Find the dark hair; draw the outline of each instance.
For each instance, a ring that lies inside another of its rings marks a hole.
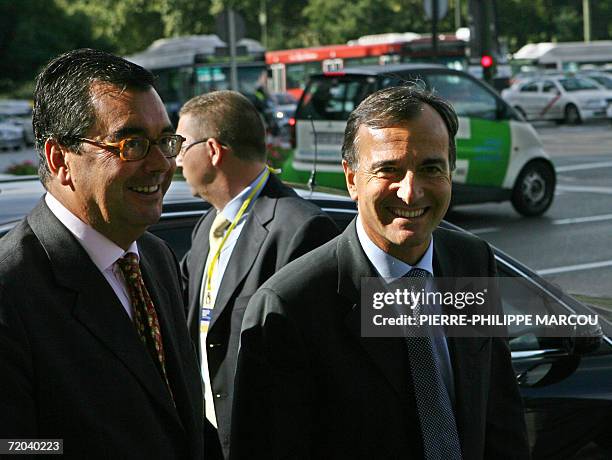
[[[133,89],[145,91],[153,87],[155,77],[147,70],[120,57],[102,51],[91,49],[79,49],[62,54],[48,63],[38,76],[34,93],[33,122],[35,142],[39,157],[39,177],[44,186],[51,175],[46,162],[44,147],[47,139],[53,138],[63,145],[76,151],[80,143],[74,138],[85,137],[97,120],[91,97],[91,88],[93,83],[102,82],[117,86],[120,90]]]
[[[201,134],[203,138],[211,137],[232,148],[235,155],[242,160],[251,161],[266,161],[265,129],[259,113],[253,104],[243,95],[235,91],[221,90],[197,96],[186,102],[179,112],[180,116],[190,115],[197,118],[201,128]]]
[[[392,127],[415,118],[419,114],[423,104],[428,104],[441,116],[448,130],[449,140],[449,164],[451,171],[455,169],[456,157],[456,149],[454,139],[458,129],[458,118],[451,104],[444,99],[432,93],[421,88],[415,84],[387,88],[375,92],[362,101],[356,109],[350,114],[345,131],[342,149],[342,156],[353,170],[357,169],[359,161],[357,146],[355,142],[358,131],[361,125],[376,129]]]

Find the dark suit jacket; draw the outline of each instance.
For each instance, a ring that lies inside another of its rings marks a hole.
[[[143,278],[159,315],[169,381],[173,391],[176,408],[150,355],[140,341],[134,326],[111,287],[78,242],[41,201],[30,215],[0,241],[0,414],[0,438],[63,438],[65,458],[199,459],[203,454],[202,428],[203,408],[200,377],[195,354],[185,323],[177,261],[165,243],[150,234],[144,234],[138,241]]]
[[[354,221],[341,236],[290,264],[273,277],[253,296],[245,314],[235,386],[231,455],[232,459],[261,458],[399,459],[424,458],[405,342],[403,338],[363,338],[360,329],[360,279],[377,275],[359,244]],[[506,340],[497,338],[449,339],[448,343],[454,374],[456,401],[456,418],[464,459],[529,458],[523,412]],[[495,275],[495,264],[490,247],[478,238],[438,228],[434,235],[434,275],[449,277],[486,277]]]
[[[328,241],[339,233],[332,220],[316,206],[298,197],[295,192],[271,175],[248,215],[244,226],[234,248],[220,285],[207,336],[208,363],[213,393],[220,396],[214,399],[220,440],[226,457],[228,455],[233,385],[242,318],[249,299],[266,280],[287,263]],[[199,300],[205,262],[209,251],[209,232],[216,213],[210,212],[199,221],[193,233],[191,250],[184,258],[181,265],[185,284],[188,288],[188,322],[193,341],[200,353],[200,309]]]

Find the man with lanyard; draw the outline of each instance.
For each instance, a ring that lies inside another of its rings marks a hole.
[[[333,221],[314,205],[298,197],[294,191],[281,183],[266,165],[265,131],[260,117],[252,103],[238,92],[219,91],[195,97],[186,103],[181,110],[177,133],[187,138],[178,159],[179,165],[194,194],[208,201],[214,208],[197,223],[192,236],[192,246],[181,265],[188,302],[188,324],[194,341],[199,347],[206,397],[206,413],[208,421],[217,428],[224,456],[229,456],[229,440],[233,387],[242,318],[249,299],[264,281],[287,263],[326,242],[338,233]]]

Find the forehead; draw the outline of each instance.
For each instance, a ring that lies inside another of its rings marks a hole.
[[[360,126],[357,133],[356,143],[360,161],[365,160],[392,159],[436,157],[442,156],[448,159],[449,135],[448,130],[441,116],[430,105],[423,105],[420,114],[411,119],[386,128],[372,128],[365,125]]]
[[[204,122],[197,116],[188,112],[187,114],[181,115],[178,123],[177,130],[178,133],[188,138],[194,138],[199,137],[204,130],[203,129]]]
[[[146,90],[134,89],[123,89],[111,84],[99,82],[94,82],[90,88],[90,94],[96,121],[94,128],[101,135],[109,135],[122,130],[128,130],[135,133],[139,133],[153,138],[172,127],[164,105],[156,91],[152,88]]]

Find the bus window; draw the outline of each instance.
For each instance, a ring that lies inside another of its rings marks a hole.
[[[286,69],[286,86],[287,90],[292,89],[304,89],[306,85],[309,76],[313,74],[321,73],[322,69],[321,62],[317,61],[318,62],[311,62],[299,64],[287,64]]]

